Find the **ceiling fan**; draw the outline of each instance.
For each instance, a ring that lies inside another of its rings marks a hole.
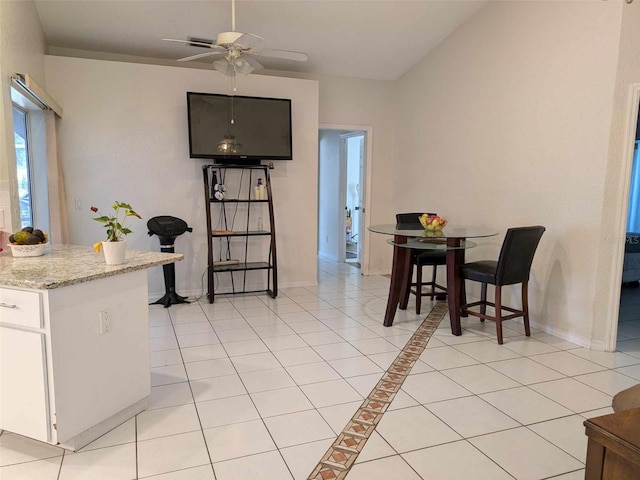
[[[235,0],[232,0],[232,31],[219,33],[215,41],[207,39],[189,37],[185,40],[166,38],[162,40],[182,43],[196,47],[207,48],[211,51],[177,59],[181,62],[194,60],[207,57],[212,57],[216,58],[213,63],[215,69],[225,75],[233,77],[237,74],[247,74],[265,67],[254,57],[260,56],[278,58],[296,61],[308,61],[308,54],[295,51],[258,48],[263,38],[257,35],[250,33],[237,32],[235,28]]]

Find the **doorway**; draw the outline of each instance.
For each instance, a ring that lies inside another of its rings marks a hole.
[[[626,225],[626,233],[622,274],[622,284],[620,294],[616,340],[616,349],[625,350],[640,343],[640,107],[636,119],[635,132],[629,189]]]
[[[331,125],[321,125],[319,132],[318,256],[359,268],[362,274],[368,274],[367,249],[368,200],[367,194],[370,181],[367,165],[370,160],[371,127]]]

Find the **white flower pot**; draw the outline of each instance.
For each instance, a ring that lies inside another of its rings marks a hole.
[[[107,265],[119,265],[125,263],[126,245],[126,240],[122,240],[115,242],[102,242],[102,247],[104,254],[105,261]]]

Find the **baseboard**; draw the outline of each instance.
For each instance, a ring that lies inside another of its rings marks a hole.
[[[388,269],[386,270],[369,270],[368,274],[366,275],[371,276],[376,275],[381,276],[390,275],[390,273]]]
[[[123,423],[127,421],[148,408],[149,404],[149,397],[146,397],[127,407],[87,430],[69,439],[57,442],[59,445],[67,450],[76,451],[90,443]]]
[[[530,321],[531,326],[546,333],[570,342],[582,347],[591,349],[604,351],[604,346],[598,347],[595,342],[591,343],[590,339],[574,334],[563,329],[560,329],[548,324],[544,324],[531,320]]]

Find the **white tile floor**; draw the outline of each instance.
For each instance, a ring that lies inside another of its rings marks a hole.
[[[318,287],[283,289],[275,300],[265,296],[217,297],[216,302],[150,308],[151,363],[152,391],[150,408],[74,454],[6,432],[0,436],[0,476],[2,480],[141,479],[166,480],[305,479],[427,313],[398,312],[393,328],[381,327],[389,280],[381,276],[361,277],[355,267],[320,261]],[[464,318],[464,335],[452,337],[446,317],[348,475],[348,479],[572,479],[583,478],[586,447],[583,419],[609,413],[612,394],[640,381],[640,289],[625,289],[621,309],[619,351],[613,354],[593,352],[541,332],[524,338],[520,319],[504,323],[505,345],[496,345],[494,325]]]

